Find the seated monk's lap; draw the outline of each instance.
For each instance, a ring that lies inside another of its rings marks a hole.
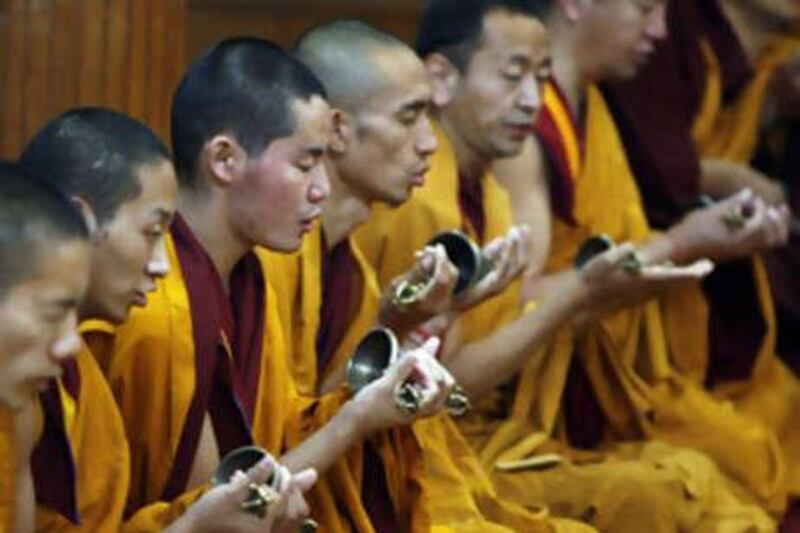
[[[627,444],[615,448],[614,454],[601,462],[577,465],[567,464],[539,472],[495,473],[493,477],[500,493],[524,495],[526,505],[546,505],[553,515],[586,522],[601,531],[662,533],[684,531],[775,532],[775,522],[758,506],[744,501],[739,492],[718,470],[712,461],[702,454],[688,449],[676,448],[657,441],[641,444]]]

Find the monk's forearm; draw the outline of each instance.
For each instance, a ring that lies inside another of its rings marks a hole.
[[[324,426],[296,447],[290,450],[280,458],[280,462],[295,474],[307,468],[313,468],[321,475],[331,467],[349,448],[363,439],[366,435],[363,413],[360,412],[360,407],[355,402],[351,401],[344,405],[334,417]]]
[[[715,198],[724,198],[737,193],[743,189],[748,188],[752,189],[754,193],[770,204],[778,205],[786,201],[785,195],[780,184],[754,169],[748,165],[720,159],[706,158],[701,161],[701,175],[700,184],[701,192]]]
[[[515,374],[542,348],[551,340],[552,335],[568,321],[580,308],[585,298],[585,290],[577,274],[572,271],[571,275],[560,276],[557,285],[535,310],[524,314],[516,320],[487,337],[464,346],[455,354],[449,366],[452,373],[459,384],[471,398],[476,399],[507,381]]]

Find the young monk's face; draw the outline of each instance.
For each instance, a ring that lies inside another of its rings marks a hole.
[[[145,306],[147,294],[155,289],[155,280],[166,275],[169,268],[165,245],[165,237],[176,208],[177,196],[177,181],[173,165],[168,161],[163,159],[139,167],[136,171],[141,183],[141,192],[138,197],[120,206],[113,218],[100,227],[94,239],[95,244],[92,259],[91,281],[88,296],[82,308],[82,318],[101,318],[118,324],[127,318],[131,306]]]
[[[291,105],[295,120],[295,131],[291,136],[275,140],[257,156],[248,159],[242,178],[232,190],[229,206],[231,221],[241,235],[253,245],[260,245],[276,251],[290,252],[298,249],[302,241],[302,236],[312,229],[313,222],[321,215],[321,203],[330,193],[329,181],[323,162],[323,157],[332,133],[332,122],[330,106],[321,98],[315,95],[309,101],[297,100]]]
[[[465,72],[461,73],[446,112],[462,140],[472,152],[489,159],[508,157],[518,154],[524,141],[532,134],[536,115],[541,104],[541,80],[549,74],[549,48],[547,31],[541,22],[532,17],[495,10],[488,13],[484,20],[483,32],[478,47],[473,53]]]
[[[431,93],[424,66],[414,53],[404,47],[382,53],[374,59],[376,68],[382,69],[385,83],[354,112],[348,115],[349,126],[344,133],[346,140],[345,152],[336,162],[342,181],[368,202],[382,202],[395,206],[402,204],[409,198],[412,188],[423,185],[431,154],[437,149],[437,141],[427,115],[430,103]]]
[[[75,240],[54,241],[41,244],[31,255],[31,268],[35,271],[22,282],[8,289],[0,304],[0,404],[11,410],[21,410],[46,385],[48,380],[61,374],[60,363],[76,354],[80,347],[80,339],[77,332],[77,307],[84,295],[88,284],[90,247],[87,242]]]
[[[586,56],[578,59],[589,66],[594,81],[605,79],[625,79],[633,77],[655,50],[658,42],[667,36],[665,13],[666,0],[594,0],[591,4],[584,7],[579,21],[583,46],[578,51]]]

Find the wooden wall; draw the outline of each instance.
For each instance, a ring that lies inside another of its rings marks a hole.
[[[102,105],[123,111],[146,122],[166,138],[171,94],[184,67],[186,37],[185,32],[186,0],[0,0],[0,157],[15,158],[29,137],[47,120],[69,108],[81,105]]]
[[[236,35],[255,35],[265,37],[288,46],[309,27],[334,18],[360,18],[407,40],[412,40],[422,0],[0,0],[0,158],[15,158],[25,143],[45,121],[70,108],[82,105],[102,105],[125,112],[146,122],[167,140],[170,99],[185,65],[211,44],[223,38]]]
[[[417,21],[423,0],[190,0],[188,8],[187,57],[192,59],[209,46],[223,38],[238,35],[251,35],[264,37],[288,47],[306,30],[322,22],[337,18],[358,18],[411,42],[414,36]]]

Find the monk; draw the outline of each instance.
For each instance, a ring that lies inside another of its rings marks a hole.
[[[487,171],[494,161],[520,154],[539,104],[536,82],[549,74],[545,29],[535,17],[513,16],[505,4],[478,14],[478,20],[457,31],[451,21],[462,20],[477,10],[463,8],[460,3],[431,2],[422,19],[417,49],[425,59],[432,82],[435,115],[443,131],[427,186],[416,191],[409,203],[394,212],[381,212],[359,231],[360,242],[385,279],[401,268],[410,252],[433,233],[454,225],[469,228],[475,237],[489,236],[512,220],[511,200]],[[493,474],[498,466],[525,469],[523,461],[548,449],[541,444],[562,434],[556,423],[564,419],[559,407],[574,340],[570,331],[564,331],[542,355],[546,337],[530,333],[538,326],[552,333],[563,323],[542,309],[516,318],[518,294],[504,295],[462,318],[462,348],[454,351],[448,364],[459,382],[476,397],[483,395],[485,404],[461,426]],[[695,528],[703,519],[714,519],[710,506],[711,490],[689,496],[677,488],[685,484],[696,485],[693,476],[714,489],[714,497],[731,498],[712,462],[696,452],[657,443],[637,449],[615,449],[614,460],[597,465],[569,464],[548,472],[494,476],[502,485],[502,495],[530,505],[548,503],[554,513],[588,521],[601,529],[617,530],[650,529],[672,531],[679,527]],[[657,271],[646,267],[641,275],[610,277],[602,282],[613,296],[625,289],[636,293],[683,279],[701,276],[708,270],[699,264],[684,270],[662,265],[670,279],[655,277]],[[561,276],[554,278],[548,300],[559,300],[576,277],[591,280],[586,271],[563,268],[574,260],[578,244],[562,256]],[[639,379],[634,383],[613,383],[618,408],[643,406]],[[620,367],[622,362],[610,357],[600,372],[616,368],[630,378],[632,371]],[[645,415],[620,412],[618,422],[646,421]],[[596,308],[599,302],[590,300],[591,305],[568,307],[567,315]],[[581,464],[587,457],[560,448]],[[619,428],[630,440],[639,431]],[[626,205],[611,208],[615,214],[626,214]],[[616,234],[617,243],[638,237]],[[550,7],[542,4],[539,17]],[[531,175],[530,165],[526,165],[528,183]],[[516,402],[514,390],[522,392]]]
[[[62,364],[72,359],[78,351],[80,343],[76,327],[77,306],[85,293],[89,276],[89,252],[88,233],[80,215],[65,199],[52,189],[33,181],[16,167],[4,162],[0,166],[0,296],[0,377],[0,443],[3,455],[3,471],[0,477],[0,526],[5,531],[31,531],[34,527],[34,483],[30,455],[44,423],[42,411],[37,401],[38,393],[62,373]]]
[[[321,83],[303,66],[273,43],[258,39],[236,38],[219,43],[190,65],[173,98],[172,136],[179,183],[178,212],[165,239],[172,268],[144,308],[135,310],[128,321],[115,329],[100,358],[125,422],[132,452],[131,510],[206,484],[222,456],[240,445],[255,443],[282,457],[281,462],[294,473],[311,467],[324,474],[351,446],[377,430],[409,422],[440,409],[448,389],[427,371],[423,360],[436,342],[403,358],[380,379],[351,399],[345,390],[319,400],[303,397],[293,389],[284,355],[285,349],[275,295],[252,250],[255,245],[281,251],[294,251],[320,214],[319,203],[327,197],[330,186],[321,160],[330,134],[330,112]],[[427,399],[415,416],[395,406],[394,389],[408,379],[419,381]],[[331,509],[314,508],[314,514],[325,528]],[[143,417],[148,412],[163,413],[159,416]]]
[[[366,262],[352,234],[369,218],[372,205],[379,203],[397,207],[407,200],[413,188],[421,186],[437,141],[427,117],[431,99],[424,67],[413,51],[396,38],[358,21],[334,21],[308,31],[296,46],[296,53],[325,84],[334,112],[334,133],[326,155],[332,193],[324,205],[321,222],[296,257],[264,254],[268,272],[288,304],[283,312],[291,326],[290,336],[295,344],[292,363],[296,380],[310,391],[328,390],[337,386],[354,345],[375,322],[391,323],[393,317],[403,316],[408,330],[426,318],[418,307],[436,308],[433,287],[420,302],[400,305],[390,295],[399,282],[391,282],[382,300],[374,270]],[[370,516],[372,527],[379,531],[409,530],[498,531],[551,531],[557,526],[542,513],[536,513],[499,501],[480,464],[448,416],[443,415],[373,439],[365,447],[360,497]],[[497,292],[520,273],[526,229],[513,227],[507,235],[495,240],[484,249],[487,256],[494,260],[495,270],[455,301],[450,284],[441,313],[460,311]],[[432,273],[430,283],[435,284],[441,279]],[[574,523],[571,529],[588,529]],[[558,524],[560,530],[567,530],[567,524]]]
[[[701,193],[716,197],[748,186],[768,202],[779,206],[793,199],[791,132],[792,99],[800,94],[787,77],[791,75],[790,64],[800,50],[800,42],[795,31],[800,14],[794,2],[709,2],[700,9],[694,2],[672,2],[668,19],[673,37],[660,48],[654,62],[635,80],[607,88],[618,116],[651,219],[656,225],[667,223],[691,206],[690,197]],[[792,235],[789,247],[729,264],[709,279],[704,287],[711,311],[709,327],[710,357],[705,382],[716,392],[734,401],[739,408],[757,417],[778,433],[788,459],[787,484],[795,497],[800,489],[800,465],[797,461],[800,438],[789,415],[800,400],[800,382],[797,377],[797,347],[793,340],[797,315],[797,292],[793,282],[797,251],[797,235]],[[643,106],[661,108],[668,97],[677,111],[664,119],[640,113]],[[662,156],[661,138],[671,137],[672,157]],[[667,64],[680,67],[691,76],[682,77]],[[790,179],[781,184],[781,173]]]
[[[640,10],[629,2],[611,2],[606,5],[579,6],[566,3],[555,10],[548,22],[553,38],[555,82],[546,89],[546,105],[538,128],[542,146],[534,146],[530,160],[508,182],[521,202],[515,211],[523,215],[524,190],[534,187],[522,176],[531,163],[547,168],[554,193],[550,200],[562,223],[554,225],[550,269],[563,268],[564,246],[573,253],[589,233],[606,233],[617,239],[630,238],[640,243],[642,257],[657,262],[668,259],[680,265],[703,254],[719,262],[745,256],[785,239],[786,212],[767,206],[748,191],[727,201],[727,207],[718,206],[693,213],[660,237],[651,236],[641,205],[636,184],[627,165],[626,155],[605,102],[593,82],[631,77],[664,35],[663,5],[656,3]],[[773,432],[702,391],[703,375],[707,361],[707,308],[698,287],[684,286],[669,291],[653,301],[600,321],[615,346],[607,347],[635,365],[634,374],[644,387],[630,397],[655,418],[630,434],[694,448],[708,454],[729,477],[746,486],[754,500],[778,514],[785,503],[782,485],[783,460]],[[587,361],[583,370],[574,360],[565,387],[586,389],[586,380],[593,384],[591,397],[565,399],[564,408],[584,418],[584,428],[573,425],[571,441],[593,449],[608,439],[608,429],[626,417],[610,395],[615,392]],[[743,201],[753,206],[754,217],[740,227],[722,225],[732,204]],[[643,332],[649,340],[646,349],[636,346],[634,338]],[[716,437],[707,439],[696,430],[700,426]],[[635,312],[645,313],[634,321]]]
[[[101,320],[108,327],[125,319],[133,306],[142,305],[146,294],[154,289],[156,280],[165,275],[169,267],[164,252],[164,233],[174,213],[177,185],[174,171],[165,147],[147,127],[123,115],[97,107],[71,111],[50,122],[34,137],[22,154],[21,164],[42,181],[49,182],[80,207],[92,237],[91,255],[85,270],[89,275],[88,290],[78,303],[79,328],[86,340],[76,358],[63,364],[62,378],[49,381],[37,400],[44,418],[30,460],[36,499],[35,527],[45,530],[140,531],[146,530],[213,531],[217,528],[237,527],[246,530],[268,530],[279,515],[277,505],[263,521],[238,509],[249,493],[249,483],[265,483],[274,465],[268,461],[231,484],[218,487],[189,507],[201,495],[197,490],[173,502],[157,502],[123,523],[129,487],[129,453],[124,427],[114,399],[89,347]],[[313,482],[313,474],[305,474],[306,479],[294,480],[292,492]],[[282,491],[287,500],[291,497],[288,485]],[[93,147],[91,153],[86,151],[87,142]]]

